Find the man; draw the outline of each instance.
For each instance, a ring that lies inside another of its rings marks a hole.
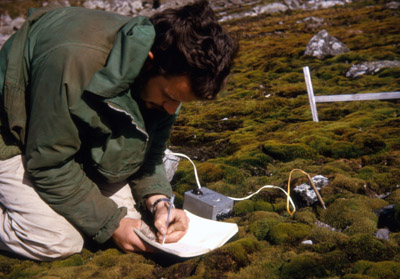
[[[213,99],[223,86],[231,67],[236,48],[232,39],[218,23],[206,0],[179,8],[162,11],[151,18],[141,17],[130,18],[102,11],[72,7],[39,9],[30,14],[22,28],[7,41],[0,53],[1,124],[0,155],[0,249],[13,252],[32,259],[47,260],[62,258],[81,251],[85,235],[100,243],[112,238],[124,252],[151,251],[132,230],[142,226],[141,212],[149,211],[153,216],[159,239],[166,233],[166,242],[178,241],[188,229],[188,220],[183,210],[171,209],[170,227],[166,227],[168,204],[167,199],[172,193],[171,187],[165,176],[162,159],[171,128],[182,102]]]

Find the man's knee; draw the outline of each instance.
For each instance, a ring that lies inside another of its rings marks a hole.
[[[6,232],[1,236],[0,243],[0,249],[9,251],[34,260],[44,261],[48,261],[65,258],[74,254],[81,252],[84,242],[82,235],[70,224],[66,222],[60,222],[57,227],[52,229],[49,227],[30,227],[29,231],[21,229],[23,228],[15,222],[11,221],[1,228]]]
[[[42,251],[41,254],[47,259],[42,260],[53,260],[66,258],[74,254],[81,252],[84,244],[83,238],[79,232],[74,229],[59,235],[55,237],[50,241],[46,243],[47,251]]]

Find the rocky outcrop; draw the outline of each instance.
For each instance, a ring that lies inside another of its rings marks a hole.
[[[391,1],[393,2],[386,3],[385,6],[386,8],[395,10],[396,9],[400,9],[400,2],[396,1]]]
[[[245,17],[253,17],[264,14],[269,14],[285,12],[289,10],[296,10],[300,9],[307,10],[312,10],[331,7],[337,5],[344,5],[352,0],[333,0],[329,1],[319,0],[284,0],[272,3],[264,4],[259,0],[214,0],[209,2],[220,18],[220,21],[226,21],[234,19],[239,19]],[[138,14],[149,16],[160,10],[168,8],[172,8],[195,1],[193,0],[167,0],[161,1],[151,0],[147,1],[139,0],[86,0],[81,2],[84,7],[92,9],[100,9],[117,13],[129,16],[134,16]],[[19,28],[19,26],[13,26],[6,22],[0,26],[0,47],[14,31],[15,28]],[[52,0],[60,5],[65,6],[70,6],[70,0]],[[390,7],[396,7],[396,2],[390,2]],[[43,6],[48,5],[48,2],[43,2]],[[8,16],[4,15],[1,19]],[[229,9],[234,12],[228,12]],[[23,18],[18,18],[19,21]]]
[[[140,13],[145,7],[142,5],[142,1],[138,0],[132,0],[134,1],[126,0],[114,0],[110,1],[106,0],[86,0],[83,5],[85,7],[91,9],[100,9],[117,13],[128,16]],[[151,9],[151,5],[150,7],[146,7],[147,9]]]
[[[328,1],[322,0],[311,0],[307,1],[304,1],[304,3],[301,7],[305,10],[315,10],[324,9],[336,6],[342,6],[348,3],[350,3],[353,1],[349,0],[326,0]]]
[[[172,154],[171,155],[172,151],[168,149],[165,151],[165,155],[163,158],[164,167],[166,172],[166,174],[168,181],[172,181],[174,175],[178,167],[180,160],[180,158]]]
[[[400,67],[400,61],[394,61],[384,60],[382,61],[369,61],[356,64],[352,65],[346,73],[346,77],[350,78],[354,78],[363,75],[368,74],[373,75],[382,70],[382,69],[389,68]]]
[[[307,29],[313,30],[317,30],[318,29],[323,25],[324,25],[324,19],[322,18],[311,16],[312,17],[307,17],[301,20],[296,21],[297,24],[305,24]]]
[[[341,42],[336,38],[332,36],[325,30],[322,30],[312,37],[307,46],[305,51],[305,55],[312,56],[322,59],[329,56],[335,56],[349,51],[349,49],[346,45]]]
[[[293,190],[294,193],[297,198],[302,200],[301,204],[302,203],[305,206],[310,206],[317,202],[318,200],[317,195],[312,187],[309,183],[303,183],[303,184],[296,186]],[[319,191],[324,187],[329,184],[329,179],[321,175],[317,175],[312,178],[312,181],[317,190]]]
[[[224,16],[219,20],[222,21],[226,21],[238,18],[249,17],[253,17],[258,16],[264,14],[270,14],[287,11],[289,9],[287,5],[280,3],[276,2],[271,4],[255,6],[248,11],[246,11],[241,13],[228,15]]]

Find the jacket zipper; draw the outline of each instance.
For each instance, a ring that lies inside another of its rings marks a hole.
[[[105,103],[112,109],[119,112],[123,113],[131,118],[131,122],[136,128],[139,131],[146,137],[145,145],[145,149],[149,140],[149,136],[147,132],[139,127],[137,123],[132,115],[126,111],[122,109],[120,109],[116,107],[112,104],[108,102]]]

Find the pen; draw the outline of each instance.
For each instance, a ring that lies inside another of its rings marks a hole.
[[[167,218],[166,225],[167,230],[168,230],[169,224],[170,215],[172,207],[174,207],[174,200],[175,196],[176,195],[172,194],[169,202],[169,206]],[[166,232],[163,236],[162,243],[163,245],[165,242],[166,236]]]

